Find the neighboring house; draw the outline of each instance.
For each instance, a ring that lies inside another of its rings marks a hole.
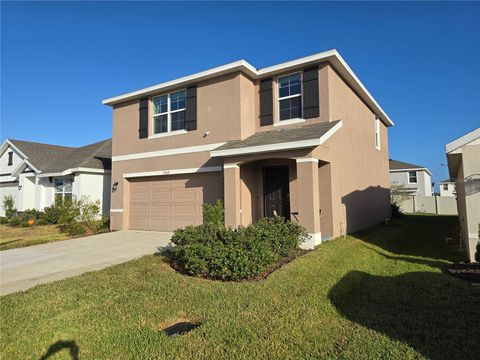
[[[451,197],[456,195],[455,182],[449,179],[445,180],[444,180],[439,183],[440,189],[440,196],[443,197]]]
[[[113,110],[112,196],[111,229],[135,229],[165,231],[202,222],[202,203],[224,200],[226,226],[234,227],[250,224],[263,217],[277,215],[300,222],[312,237],[305,247],[311,247],[326,239],[374,225],[390,217],[388,166],[388,129],[393,123],[338,53],[333,50],[258,70],[243,60],[104,100]]]
[[[69,198],[86,195],[93,201],[100,200],[103,213],[109,213],[110,203],[111,143],[111,139],[106,140],[78,148],[7,139],[0,148],[0,198],[6,195],[14,195],[17,210],[21,212],[27,209],[34,209],[42,210],[54,203],[55,198]],[[0,203],[0,216],[4,216],[4,210]]]
[[[475,248],[479,240],[480,222],[480,128],[477,129],[453,141],[446,145],[446,153],[448,164],[450,178],[455,180],[456,184],[457,200],[457,206],[461,229],[461,237],[465,245],[468,259],[474,262]]]
[[[398,185],[402,186],[406,194],[410,195],[425,196],[432,196],[432,187],[431,172],[425,167],[404,162],[396,160],[390,159],[389,163],[390,181],[390,185]]]

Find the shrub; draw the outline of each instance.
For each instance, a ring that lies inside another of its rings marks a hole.
[[[42,219],[40,219],[36,221],[36,225],[41,226],[47,225],[49,224],[46,220]]]
[[[203,224],[209,224],[215,227],[224,227],[224,222],[223,203],[219,198],[213,205],[205,202],[202,206],[203,214]]]
[[[4,217],[0,217],[0,224],[8,224],[8,218]]]
[[[88,197],[83,196],[79,198],[75,197],[71,200],[67,199],[59,202],[55,205],[59,214],[58,222],[61,226],[61,230],[73,236],[87,234],[96,234],[103,223],[100,219],[100,201],[98,200],[94,202],[88,200]]]
[[[6,195],[4,196],[3,197],[3,202],[2,206],[4,210],[5,214],[6,219],[11,219],[17,215],[17,209],[15,208],[15,204],[14,197],[11,195]]]
[[[22,219],[25,220],[35,219],[34,220],[40,219],[43,213],[40,211],[36,209],[26,209],[21,215]]]
[[[53,206],[44,208],[44,211],[41,216],[42,219],[51,224],[56,224],[59,222],[60,216],[60,208],[57,206],[53,205]]]
[[[22,220],[20,218],[16,217],[9,220],[9,225],[13,227],[17,227],[18,226],[22,223]]]
[[[176,229],[171,240],[176,245],[170,252],[172,264],[174,268],[192,275],[224,280],[236,280],[250,278],[265,272],[279,260],[297,250],[302,241],[306,239],[307,235],[304,229],[296,223],[278,217],[262,219],[256,224],[245,227],[240,227],[236,230],[210,223],[206,223],[197,227],[190,226],[184,229]]]
[[[391,217],[394,218],[400,218],[403,214],[402,210],[401,210],[400,206],[395,203],[392,203],[391,206]]]
[[[28,223],[30,222],[25,221],[21,221],[20,224],[20,226],[26,228],[26,227],[30,227],[32,225]]]

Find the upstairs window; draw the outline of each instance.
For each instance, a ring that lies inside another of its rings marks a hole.
[[[14,165],[13,164],[13,152],[11,151],[9,152],[8,153],[8,166]]]
[[[443,190],[446,191],[448,190],[448,184],[443,184]]]
[[[186,94],[185,90],[180,91],[164,95],[158,96],[152,98],[153,104],[153,130],[154,134],[166,133],[181,130],[185,130],[186,126]]]
[[[380,131],[380,120],[376,115],[375,120],[375,145],[376,149],[380,150],[381,146]]]
[[[297,73],[278,78],[278,90],[279,112],[279,119],[280,121],[292,119],[300,119],[302,116],[302,96],[301,73]]]
[[[416,184],[417,182],[417,172],[415,171],[409,171],[408,174],[409,181],[407,181],[411,184]]]
[[[72,198],[72,190],[73,178],[71,177],[65,177],[61,178],[56,178],[54,179],[55,189],[55,202],[62,201],[66,199],[71,200]]]

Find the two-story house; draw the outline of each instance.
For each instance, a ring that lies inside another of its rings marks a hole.
[[[443,197],[452,197],[456,195],[456,187],[455,182],[449,179],[448,179],[441,181],[439,184],[440,196]]]
[[[408,195],[425,196],[432,196],[432,174],[429,169],[423,166],[417,165],[396,160],[390,159],[389,163],[390,181],[391,185],[400,185],[405,193]]]
[[[179,227],[202,223],[202,203],[224,200],[226,225],[233,227],[250,224],[265,216],[281,216],[300,222],[312,237],[306,247],[311,247],[326,239],[374,225],[390,216],[387,130],[393,123],[336,50],[332,50],[258,70],[243,60],[107,99],[102,102],[113,108],[112,188],[111,209],[111,226],[113,230],[128,229],[171,231]]]

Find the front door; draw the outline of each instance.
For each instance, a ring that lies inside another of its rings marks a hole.
[[[264,212],[265,217],[270,217],[279,216],[290,219],[289,178],[288,166],[283,166],[279,167],[268,167],[264,168]]]

